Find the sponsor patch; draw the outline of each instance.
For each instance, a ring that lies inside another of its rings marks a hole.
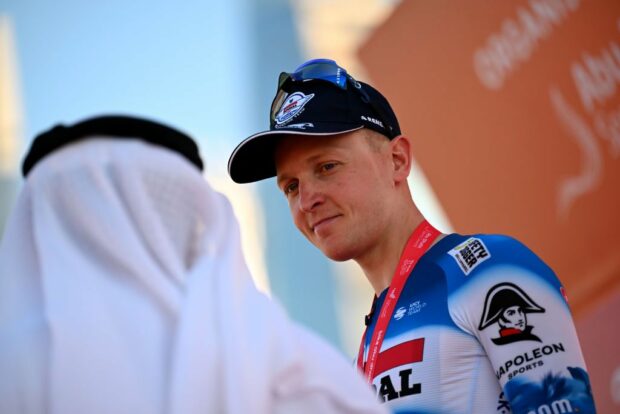
[[[302,112],[304,107],[315,95],[315,94],[306,95],[301,92],[294,92],[286,98],[275,118],[276,125],[283,125],[287,123],[297,116]]]
[[[477,238],[472,237],[467,240],[448,252],[455,260],[463,272],[468,275],[480,264],[491,257],[490,253],[483,242]]]
[[[533,326],[528,324],[527,314],[532,313],[544,313],[545,309],[540,306],[531,299],[529,295],[518,286],[512,283],[506,282],[495,285],[488,291],[486,296],[482,315],[478,329],[482,331],[493,325],[498,327],[499,337],[491,339],[494,344],[499,345],[503,345],[519,341],[531,341],[542,342],[538,336],[532,333]]]

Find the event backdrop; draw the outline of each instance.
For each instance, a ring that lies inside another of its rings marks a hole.
[[[555,270],[564,283],[577,324],[601,412],[620,412],[620,337],[617,319],[620,309],[620,82],[620,3],[616,0],[535,0],[491,1],[410,0],[401,2],[388,20],[373,33],[359,53],[373,81],[387,94],[401,120],[402,130],[414,140],[414,153],[456,231],[462,233],[483,232],[511,234],[525,242]]]

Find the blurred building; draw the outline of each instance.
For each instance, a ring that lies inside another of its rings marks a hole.
[[[331,265],[324,257],[299,234],[292,222],[286,201],[271,179],[249,186],[256,188],[263,208],[266,237],[264,248],[264,255],[269,277],[269,283],[273,297],[283,303],[291,316],[318,332],[337,346],[342,346],[342,336],[338,320],[338,310],[336,301],[339,291]],[[267,129],[269,125],[268,113],[277,85],[277,77],[280,72],[294,69],[304,58],[293,3],[286,0],[259,0],[251,2],[251,14],[254,18],[253,68],[256,98],[253,104],[255,120],[259,127],[254,132]]]
[[[22,135],[22,123],[21,104],[19,92],[19,81],[12,24],[8,16],[0,14],[0,238],[2,237],[5,221],[15,199],[19,180],[18,165],[18,160]]]

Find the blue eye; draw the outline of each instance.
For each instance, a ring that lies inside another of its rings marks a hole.
[[[321,165],[321,170],[325,171],[329,171],[334,169],[337,165],[338,164],[334,162],[330,162]]]

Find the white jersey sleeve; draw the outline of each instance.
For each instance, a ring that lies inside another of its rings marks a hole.
[[[498,412],[519,414],[544,413],[594,413],[595,409],[589,379],[563,286],[550,268],[522,243],[505,236],[472,236],[451,249],[443,260],[448,282],[449,309],[451,317],[458,327],[477,339],[486,353],[503,392],[498,403]]]

